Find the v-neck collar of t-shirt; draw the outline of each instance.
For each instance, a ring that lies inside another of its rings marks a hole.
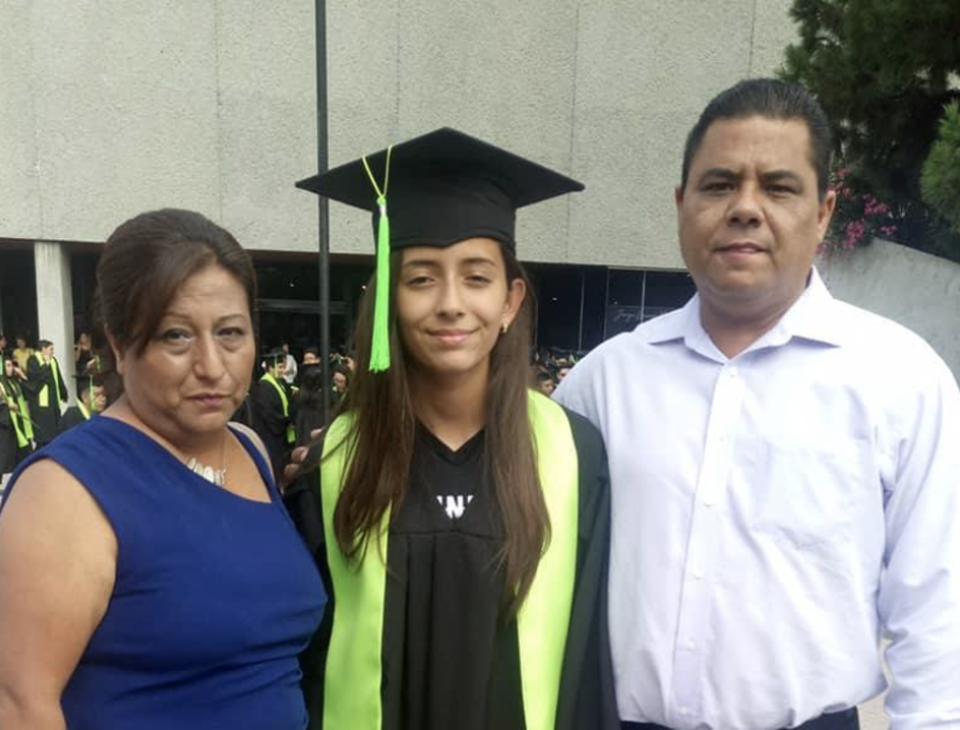
[[[417,421],[417,435],[419,440],[435,455],[452,465],[459,466],[477,457],[483,448],[485,429],[481,429],[456,450],[452,449],[428,429],[422,422]]]

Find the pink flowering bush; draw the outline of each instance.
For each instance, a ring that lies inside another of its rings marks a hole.
[[[890,239],[897,234],[896,214],[890,205],[879,200],[871,194],[859,191],[852,182],[849,168],[840,168],[832,174],[831,187],[837,194],[837,203],[830,229],[820,248],[821,253],[836,250],[849,250],[868,243],[875,237]]]

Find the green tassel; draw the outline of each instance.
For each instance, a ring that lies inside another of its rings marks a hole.
[[[390,228],[385,196],[380,195],[378,199],[380,214],[378,224],[376,267],[376,284],[372,343],[369,370],[373,372],[382,372],[390,369],[389,312],[390,268]]]

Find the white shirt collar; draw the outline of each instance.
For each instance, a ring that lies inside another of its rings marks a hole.
[[[752,344],[745,352],[763,348],[783,346],[794,338],[798,338],[839,347],[843,344],[843,333],[836,301],[827,289],[815,267],[811,271],[809,283],[803,293],[774,327]],[[682,339],[686,347],[711,359],[724,362],[728,359],[718,350],[703,327],[700,316],[700,298],[696,293],[682,309],[649,322],[644,328],[645,340],[651,344],[661,344]]]

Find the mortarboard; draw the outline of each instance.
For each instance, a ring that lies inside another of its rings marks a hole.
[[[469,238],[488,236],[514,252],[516,209],[585,188],[581,183],[543,166],[454,129],[442,128],[298,182],[296,187],[372,212],[377,250],[374,338],[369,370],[378,371],[389,369],[388,317],[389,303],[389,252],[412,246],[446,247]]]
[[[269,369],[278,365],[285,360],[286,354],[281,348],[276,347],[263,354],[264,362],[264,369]]]

